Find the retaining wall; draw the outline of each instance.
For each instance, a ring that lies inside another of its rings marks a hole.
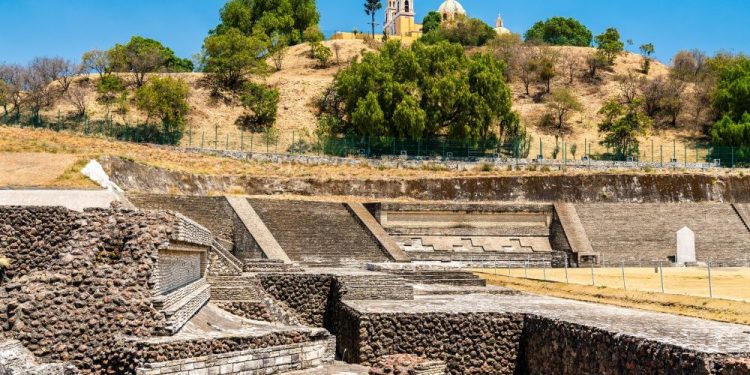
[[[552,202],[556,201],[581,202],[698,202],[706,201],[750,203],[750,176],[675,173],[651,174],[627,172],[583,175],[543,174],[528,176],[466,177],[384,180],[356,179],[292,178],[265,178],[246,176],[209,176],[164,170],[113,157],[103,157],[100,161],[114,182],[125,189],[130,190],[164,194],[175,190],[183,194],[196,195],[206,195],[212,192],[240,191],[249,195],[268,195],[284,193],[313,196],[348,195],[375,198],[397,198],[406,197],[423,200],[524,201]]]

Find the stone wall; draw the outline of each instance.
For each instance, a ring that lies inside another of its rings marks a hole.
[[[166,319],[151,303],[153,283],[152,276],[158,261],[159,250],[166,249],[179,221],[174,215],[163,213],[149,213],[114,210],[96,210],[78,213],[59,208],[34,208],[0,207],[0,252],[14,262],[9,272],[10,282],[0,287],[0,326],[6,336],[18,340],[36,356],[46,361],[69,361],[85,373],[125,373],[134,370],[112,359],[120,355],[121,349],[116,349],[121,336],[147,336],[165,325]]]
[[[209,176],[164,170],[109,156],[100,160],[111,179],[124,189],[156,193],[165,193],[175,190],[183,194],[206,195],[212,192],[240,191],[248,195],[269,195],[284,193],[313,196],[356,196],[372,198],[411,198],[423,200],[495,201],[578,202],[702,202],[706,201],[750,203],[750,176],[671,173],[647,174],[634,172],[626,173],[604,173],[587,175],[541,174],[525,176],[505,176],[413,179],[346,179],[310,178],[284,178],[241,176]]]
[[[205,252],[193,252],[169,250],[163,250],[159,252],[158,266],[158,285],[155,291],[158,294],[167,294],[173,291],[196,281],[202,277],[202,265],[205,264]]]
[[[316,367],[331,362],[335,345],[332,338],[310,342],[295,343],[258,349],[249,349],[222,354],[214,354],[150,364],[136,372],[140,375],[158,375],[231,374],[242,374],[246,373],[261,374],[273,374]]]
[[[258,276],[265,291],[272,297],[294,311],[296,316],[300,318],[304,324],[319,327],[325,327],[331,305],[338,298],[330,298],[335,294],[334,277],[330,275],[296,274],[262,274]]]
[[[481,313],[469,314],[451,314],[439,313],[417,314],[361,314],[344,304],[335,313],[339,327],[337,337],[337,352],[345,361],[370,365],[376,364],[381,357],[396,354],[413,354],[418,356],[446,362],[449,374],[515,374],[519,349],[520,338],[523,327],[523,316],[518,314]]]
[[[643,374],[750,374],[750,369],[746,368],[746,372],[742,372],[741,367],[734,364],[742,362],[732,360],[727,365],[724,358],[694,351],[673,345],[668,345],[630,336],[617,334],[599,329],[527,314],[521,339],[521,357],[518,370],[520,374],[556,374],[575,375],[622,374],[632,375]]]

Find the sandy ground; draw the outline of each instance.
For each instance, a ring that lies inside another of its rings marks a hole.
[[[564,269],[546,269],[546,276],[548,281],[544,281],[544,269],[529,270],[529,279],[524,278],[524,269],[511,270],[511,277],[507,276],[508,269],[488,270],[474,270],[482,277],[488,280],[488,284],[512,288],[531,293],[606,304],[677,314],[733,323],[750,324],[750,268],[738,269],[712,269],[714,297],[709,299],[707,269],[664,269],[665,293],[661,293],[659,274],[652,268],[635,269],[625,268],[627,286],[627,290],[623,289],[622,274],[619,268],[612,269],[595,269],[596,286],[591,286],[591,269],[569,269],[570,284],[565,284]]]
[[[0,186],[32,187],[35,186],[49,186],[60,176],[68,170],[78,159],[75,155],[39,153],[9,153],[0,153]]]

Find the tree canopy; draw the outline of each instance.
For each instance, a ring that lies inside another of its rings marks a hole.
[[[642,104],[637,100],[629,104],[623,104],[615,100],[609,100],[601,109],[598,113],[605,118],[598,126],[598,131],[606,137],[599,143],[611,149],[615,157],[620,158],[630,156],[637,156],[639,153],[639,142],[638,137],[646,135],[651,123],[649,117],[642,112]]]
[[[423,33],[428,33],[434,30],[438,30],[440,26],[442,21],[442,17],[440,13],[436,11],[431,11],[423,18],[422,29]]]
[[[221,23],[210,34],[221,35],[232,29],[236,29],[247,36],[261,34],[269,36],[276,32],[284,36],[291,46],[303,42],[302,35],[308,27],[317,25],[319,21],[319,14],[316,7],[315,0],[229,0],[220,11]]]
[[[172,50],[162,45],[159,41],[134,35],[126,45],[117,44],[108,51],[108,58],[104,59],[93,51],[84,55],[84,59],[93,69],[100,71],[99,65],[105,62],[110,65],[103,69],[113,72],[128,72],[133,74],[138,88],[144,84],[146,74],[159,71],[176,72],[189,72],[193,70],[193,63],[188,59],[178,58]]]
[[[593,36],[591,31],[577,20],[573,18],[554,17],[544,21],[540,21],[535,24],[525,33],[524,37],[527,42],[539,42],[552,45],[565,46],[574,46],[587,47],[591,45]]]
[[[454,139],[487,139],[495,135],[504,136],[514,136],[518,134],[518,115],[511,110],[511,92],[504,79],[505,64],[485,54],[466,55],[462,46],[443,41],[430,45],[418,41],[405,49],[396,41],[390,41],[383,46],[380,52],[365,54],[361,60],[338,72],[328,93],[321,102],[321,108],[329,124],[334,119],[333,133],[363,136],[385,136],[407,138],[426,138],[438,136],[447,136]]]
[[[461,44],[463,46],[482,46],[497,36],[495,30],[480,19],[467,17],[462,15],[457,15],[455,19],[449,22],[440,22],[435,29],[433,25],[428,27],[433,28],[422,37],[422,41],[426,43],[436,43],[442,41]]]
[[[746,146],[750,144],[750,59],[746,56],[735,56],[733,57],[723,57],[712,59],[710,63],[716,71],[717,83],[713,98],[713,108],[719,119],[714,125],[711,131],[711,137],[715,144],[725,146]]]
[[[624,51],[624,42],[621,41],[620,34],[618,30],[614,28],[608,28],[605,32],[595,37],[595,41],[597,45],[597,49],[606,57],[609,64],[613,64],[615,59],[620,53]]]
[[[148,120],[154,119],[158,119],[162,125],[166,134],[174,135],[181,134],[184,128],[189,108],[187,101],[190,90],[189,86],[182,80],[169,77],[155,77],[148,82],[144,86],[137,90],[135,96],[137,107],[148,115]]]
[[[239,89],[249,75],[265,72],[268,67],[264,60],[259,57],[267,50],[267,45],[263,36],[254,35],[250,36],[245,35],[237,29],[232,28],[221,34],[212,35],[205,39],[204,44],[205,59],[203,71],[214,74],[221,86],[231,89]]]

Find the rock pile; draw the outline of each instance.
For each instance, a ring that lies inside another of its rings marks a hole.
[[[428,360],[424,358],[412,355],[404,354],[399,355],[385,356],[370,369],[369,375],[441,375],[445,374],[445,363],[438,361]]]

